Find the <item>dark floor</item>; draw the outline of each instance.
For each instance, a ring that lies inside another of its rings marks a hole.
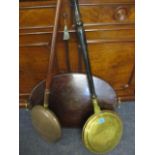
[[[63,135],[62,139],[58,142],[54,144],[48,144],[41,139],[36,133],[33,129],[32,124],[31,126],[30,112],[25,110],[20,110],[19,117],[20,115],[19,125],[20,133],[20,139],[19,137],[20,145],[20,155],[93,155],[93,154],[86,150],[83,145],[81,139],[81,131],[78,129],[63,129]],[[135,128],[135,106],[134,102],[126,102],[121,105],[117,110],[122,117],[124,124],[124,133],[121,141],[119,145],[111,152],[105,155],[135,155],[135,132],[134,134]]]

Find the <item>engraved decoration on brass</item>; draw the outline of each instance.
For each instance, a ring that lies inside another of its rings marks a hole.
[[[123,124],[118,114],[114,112],[106,110],[99,113],[97,113],[91,116],[87,121],[84,127],[83,128],[83,134],[82,136],[83,142],[86,148],[90,151],[94,153],[106,153],[110,151],[115,148],[120,141],[123,131]]]

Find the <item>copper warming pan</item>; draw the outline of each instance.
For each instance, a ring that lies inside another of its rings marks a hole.
[[[50,109],[55,113],[58,118],[62,127],[82,127],[87,119],[92,113],[93,115],[93,105],[92,107],[87,79],[85,74],[73,73],[71,74],[64,74],[56,75],[53,79],[53,83],[51,87],[51,94],[49,98],[49,109]],[[99,102],[101,109],[114,110],[117,105],[117,100],[115,92],[111,86],[108,83],[101,79],[97,77],[93,77],[96,93],[98,97]],[[34,87],[31,93],[29,100],[30,104],[31,109],[34,105],[38,105],[42,103],[44,98],[45,81],[43,80]]]
[[[41,105],[35,105],[31,110],[31,117],[32,123],[34,128],[41,137],[48,142],[53,142],[59,140],[61,137],[61,126],[57,117],[54,112],[50,109],[48,108],[49,106],[49,97],[51,92],[50,91],[50,87],[53,81],[52,80],[54,60],[55,55],[55,51],[57,36],[58,24],[60,17],[60,12],[62,1],[63,0],[58,0],[56,6],[56,10],[54,24],[53,32],[52,36],[50,53],[49,58],[49,62],[46,80],[45,84],[44,95],[44,99]]]

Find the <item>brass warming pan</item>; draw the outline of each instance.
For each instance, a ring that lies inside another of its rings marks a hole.
[[[86,148],[92,152],[97,153],[105,153],[111,151],[120,141],[122,135],[123,129],[122,121],[118,114],[114,112],[109,110],[101,111],[99,104],[98,98],[94,84],[94,82],[92,76],[90,63],[89,58],[87,45],[85,33],[83,26],[83,22],[81,20],[79,7],[78,0],[71,0],[73,6],[73,10],[75,22],[76,26],[77,36],[81,50],[86,70],[87,79],[89,87],[91,101],[94,109],[95,114],[89,117],[84,126],[82,134],[83,142]]]

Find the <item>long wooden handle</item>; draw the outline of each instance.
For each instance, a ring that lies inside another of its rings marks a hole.
[[[83,25],[83,21],[81,20],[80,13],[79,4],[78,0],[71,0],[73,7],[73,12],[75,23],[76,29],[78,40],[81,50],[83,58],[85,65],[87,78],[89,87],[90,93],[92,97],[93,98],[97,98],[97,97],[94,84],[91,68],[91,66],[89,58],[88,49],[86,40],[86,36],[85,31]]]
[[[87,78],[89,89],[91,95],[91,99],[93,106],[95,114],[96,113],[100,113],[101,110],[99,106],[98,99],[96,93],[95,87],[92,74],[90,61],[89,57],[87,44],[85,31],[83,25],[83,21],[81,20],[80,13],[79,4],[78,0],[71,0],[73,7],[74,17],[76,28],[77,36],[78,40],[81,50],[84,62],[85,65]]]
[[[58,25],[60,15],[60,11],[62,0],[57,0],[57,5],[56,7],[55,18],[53,32],[51,43],[50,55],[49,60],[48,71],[46,79],[46,83],[44,95],[44,107],[46,108],[48,107],[48,103],[50,92],[50,87],[52,82],[53,76],[53,71],[54,61],[55,53],[56,41],[57,37]]]
[[[55,52],[56,42],[57,38],[58,24],[60,16],[60,11],[62,0],[57,0],[57,5],[56,7],[55,18],[53,32],[51,43],[50,55],[49,60],[48,70],[46,82],[46,90],[47,90],[49,91],[51,83],[52,83],[53,71],[54,62]]]

